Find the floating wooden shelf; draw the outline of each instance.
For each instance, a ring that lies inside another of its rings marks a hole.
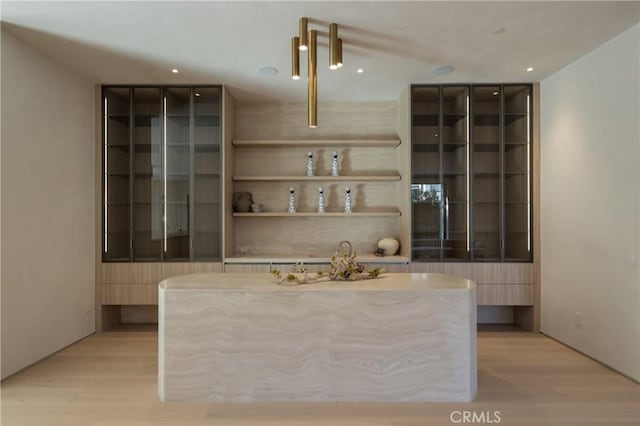
[[[353,139],[349,140],[234,140],[232,144],[236,147],[304,147],[309,148],[332,147],[397,147],[400,143],[399,139],[380,140],[374,139]]]
[[[402,214],[397,210],[392,210],[388,211],[378,211],[356,212],[351,213],[337,212],[318,213],[316,212],[300,212],[296,213],[278,212],[243,213],[237,212],[232,213],[234,217],[375,217],[379,216],[382,217],[399,216]]]
[[[363,182],[372,181],[376,182],[393,181],[398,181],[402,178],[400,175],[357,175],[352,176],[271,176],[233,176],[232,180],[237,182],[241,181],[272,182],[294,182],[303,181],[328,182],[333,181],[340,182],[363,181]]]
[[[229,257],[224,259],[224,263],[229,264],[269,264],[273,263],[280,264],[292,264],[300,262],[307,264],[321,263],[320,264],[330,263],[330,257],[323,257],[319,256],[294,254],[287,255],[283,254],[277,255],[264,255],[237,257]],[[362,263],[395,264],[398,263],[409,263],[410,259],[408,257],[396,255],[394,256],[376,256],[371,253],[361,255],[357,254],[357,262]]]

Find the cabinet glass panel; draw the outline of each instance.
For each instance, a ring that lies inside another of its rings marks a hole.
[[[472,168],[473,232],[472,243],[473,259],[479,261],[501,261],[501,186],[500,182],[501,160],[501,124],[500,120],[501,104],[501,86],[475,86],[472,90],[472,123],[471,136],[472,156],[471,160]]]
[[[530,115],[531,105],[531,90],[529,85],[504,85],[504,256],[506,261],[531,261],[531,166],[531,119]]]
[[[450,87],[446,86],[442,88],[443,115],[442,140],[443,189],[442,261],[468,260],[467,240],[468,194],[468,152],[469,118],[468,114],[469,92],[467,87],[454,86]]]
[[[442,214],[441,210],[444,190],[440,175],[441,169],[441,150],[440,137],[441,117],[440,87],[413,87],[412,92],[412,180],[411,188],[412,208],[412,256],[413,260],[434,261],[441,260],[441,230]]]
[[[447,261],[466,260],[468,256],[467,238],[468,234],[468,171],[468,88],[464,86],[430,87],[414,86],[412,90],[412,254],[413,260],[432,261],[443,260]]]
[[[165,193],[166,202],[165,208],[165,227],[164,231],[166,239],[164,257],[165,261],[188,261],[190,250],[190,183],[191,169],[190,128],[191,124],[190,103],[190,87],[166,87],[164,91],[164,101],[166,134],[165,141],[165,166],[166,170]]]
[[[103,183],[103,259],[110,261],[130,261],[130,224],[129,220],[130,198],[130,115],[129,88],[110,88],[103,91],[103,112],[104,116],[103,143],[104,174]]]
[[[133,244],[133,261],[157,261],[161,260],[163,237],[163,189],[164,185],[162,169],[162,156],[163,124],[161,88],[133,88],[133,168],[134,172],[133,187],[133,203],[132,216],[133,230],[132,234]]]
[[[221,240],[220,225],[221,221],[220,190],[221,185],[220,174],[221,167],[220,148],[221,135],[220,118],[220,102],[221,96],[220,89],[215,87],[194,87],[193,91],[194,109],[194,191],[192,236],[193,240],[193,259],[201,261],[206,260],[211,261],[221,259]]]

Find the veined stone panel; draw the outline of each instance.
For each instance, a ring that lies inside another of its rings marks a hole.
[[[230,401],[243,402],[266,401],[470,401],[475,397],[477,383],[475,285],[471,281],[438,274],[387,274],[378,279],[358,282],[313,284],[294,287],[280,286],[263,274],[202,274],[174,278],[161,282],[159,292],[159,396],[163,400]]]

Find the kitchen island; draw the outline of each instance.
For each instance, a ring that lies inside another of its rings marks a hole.
[[[477,391],[476,316],[475,284],[470,280],[439,274],[390,273],[373,280],[350,282],[328,282],[291,286],[279,285],[270,274],[210,273],[174,277],[159,283],[159,364],[158,391],[161,400],[240,402],[291,401],[472,401]]]

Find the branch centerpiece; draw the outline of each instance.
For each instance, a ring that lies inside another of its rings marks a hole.
[[[303,263],[298,263],[293,266],[291,272],[284,274],[277,270],[271,271],[275,277],[279,285],[294,285],[309,284],[324,281],[355,281],[373,279],[378,277],[384,272],[384,268],[377,267],[365,272],[365,266],[357,263],[356,254],[353,250],[350,242],[345,240],[340,242],[337,247],[335,254],[331,258],[330,269],[328,273],[321,270],[315,272],[309,272]],[[344,245],[348,245],[348,252],[343,254],[342,250]]]

